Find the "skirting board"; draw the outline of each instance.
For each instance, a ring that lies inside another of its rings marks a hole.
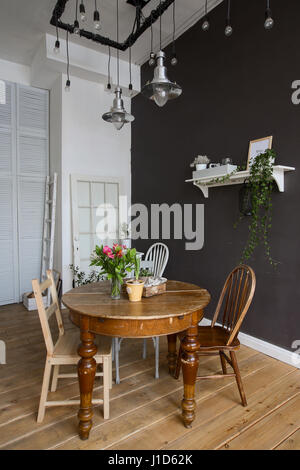
[[[298,344],[298,353],[289,351],[283,348],[277,346],[244,333],[239,333],[238,339],[240,340],[240,343],[251,348],[267,355],[290,365],[300,369],[300,344]],[[211,325],[211,321],[205,318],[199,323],[203,326]]]

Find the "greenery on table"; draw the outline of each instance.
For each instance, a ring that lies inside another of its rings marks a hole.
[[[277,154],[273,150],[269,150],[255,157],[250,169],[250,175],[248,181],[251,191],[251,199],[252,207],[251,222],[249,226],[249,236],[245,247],[242,254],[241,263],[250,259],[256,247],[262,243],[265,249],[265,253],[268,260],[272,266],[276,266],[277,263],[272,259],[269,239],[269,235],[272,224],[272,193],[274,188],[273,171],[274,160]],[[245,216],[241,215],[240,220]]]
[[[73,278],[75,287],[79,287],[88,284],[98,282],[104,280],[104,276],[100,273],[95,270],[93,270],[87,274],[83,271],[80,271],[80,268],[72,264],[68,266],[71,270],[73,274]]]
[[[117,278],[122,285],[123,279],[126,277],[127,273],[132,271],[136,265],[137,254],[135,248],[131,249],[127,249],[123,245],[114,244],[112,248],[105,246],[96,246],[91,258],[91,266],[98,266],[102,268],[101,274],[106,275],[107,279]]]
[[[153,274],[149,268],[141,268],[140,271],[140,277],[148,277],[153,276]]]

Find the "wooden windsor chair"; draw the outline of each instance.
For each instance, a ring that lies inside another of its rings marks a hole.
[[[223,374],[204,376],[198,376],[197,379],[223,378],[231,377],[235,377],[241,398],[243,406],[247,406],[247,402],[239,369],[235,353],[240,348],[240,343],[237,337],[242,323],[251,304],[254,295],[256,284],[256,279],[254,271],[248,266],[244,265],[240,265],[233,270],[227,278],[217,305],[211,326],[198,326],[198,338],[200,345],[199,356],[204,355],[219,355],[220,357]],[[180,346],[174,377],[178,379],[180,372],[183,355],[182,347]],[[234,372],[230,374],[227,374],[226,362],[230,365]],[[217,320],[222,312],[222,318],[221,325],[217,325]],[[225,353],[229,351],[230,359]],[[181,335],[181,340],[185,336]]]
[[[78,377],[77,373],[66,373],[60,374],[59,369],[61,365],[76,365],[80,359],[77,350],[79,339],[78,331],[65,331],[53,275],[51,270],[47,270],[47,278],[41,285],[37,279],[32,280],[32,285],[35,297],[42,329],[47,351],[45,368],[37,421],[39,424],[43,421],[46,407],[54,406],[73,405],[79,405],[81,400],[60,400],[62,401],[47,400],[52,366],[54,366],[51,388],[51,392],[56,392],[58,379],[63,378]],[[97,364],[102,364],[103,371],[95,374],[103,377],[103,399],[97,399],[93,400],[93,404],[103,404],[104,419],[109,419],[109,390],[112,386],[111,338],[102,336],[98,344],[97,342],[98,350],[94,357]],[[58,341],[54,344],[49,324],[49,320],[54,312],[56,317],[59,334]],[[52,302],[48,308],[45,307],[43,301],[43,292],[49,288],[50,289]]]

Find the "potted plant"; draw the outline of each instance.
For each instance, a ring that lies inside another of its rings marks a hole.
[[[195,158],[194,160],[190,165],[191,168],[196,168],[197,171],[200,170],[206,169],[208,164],[210,163],[210,159],[206,156],[202,156],[200,155],[196,157]]]
[[[108,246],[96,246],[91,259],[91,266],[99,266],[102,268],[101,275],[106,275],[107,279],[111,280],[111,297],[116,300],[120,299],[121,287],[122,283],[128,272],[131,272],[136,258],[136,249],[126,249],[125,245],[114,244],[112,248]]]
[[[141,300],[143,292],[144,285],[144,281],[140,278],[140,257],[136,255],[135,254],[134,263],[134,272],[135,276],[134,279],[126,281],[126,288],[129,298],[130,302],[137,302]]]
[[[276,155],[273,150],[266,150],[265,152],[255,157],[254,161],[250,168],[250,175],[247,181],[247,187],[242,195],[245,199],[239,203],[241,212],[240,220],[247,214],[252,218],[249,227],[249,236],[245,247],[242,254],[242,263],[248,260],[252,255],[256,247],[261,243],[264,245],[266,256],[272,266],[276,266],[277,263],[272,259],[270,249],[269,234],[272,224],[272,193],[274,189],[273,170]]]

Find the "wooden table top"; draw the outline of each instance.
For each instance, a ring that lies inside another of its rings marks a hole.
[[[71,310],[80,314],[95,317],[128,320],[146,320],[175,317],[181,315],[186,315],[205,308],[210,301],[210,295],[207,290],[193,284],[176,281],[168,281],[166,293],[148,298],[144,298],[139,302],[135,303],[128,300],[127,294],[121,294],[121,300],[112,300],[110,296],[110,281],[90,284],[70,290],[62,296],[62,301],[65,306]]]

